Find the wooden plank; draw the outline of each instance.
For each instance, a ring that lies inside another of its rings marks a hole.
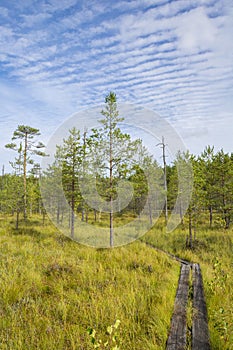
[[[189,278],[190,266],[188,265],[182,264],[180,274],[178,286],[176,295],[174,308],[169,335],[168,337],[166,349],[169,350],[185,350],[186,346],[186,315],[188,298],[189,284]]]
[[[208,325],[208,321],[206,304],[204,294],[203,282],[202,277],[201,270],[199,264],[192,264],[193,276],[193,313],[192,336],[192,350],[209,350],[211,349],[210,345]]]

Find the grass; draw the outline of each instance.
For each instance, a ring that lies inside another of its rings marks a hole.
[[[0,221],[0,350],[7,350],[48,350],[94,349],[87,331],[89,327],[94,328],[100,338],[104,338],[107,327],[119,319],[121,323],[118,332],[122,350],[164,349],[171,319],[179,272],[179,264],[175,263],[163,254],[158,253],[140,242],[136,242],[123,247],[112,249],[94,249],[77,244],[59,233],[55,227],[47,220],[42,226],[42,219],[34,216],[25,223],[21,222],[19,231],[14,230],[14,218],[1,216]]]
[[[233,268],[233,228],[226,230],[220,226],[210,229],[206,223],[208,221],[202,218],[202,222],[197,229],[196,236],[196,241],[192,250],[185,247],[186,239],[188,232],[188,227],[187,223],[179,227],[173,233],[166,233],[161,221],[142,238],[158,247],[189,261],[200,263],[202,271],[208,312],[210,334],[212,350],[232,350],[233,348],[233,276],[232,272]]]
[[[110,244],[109,239],[109,213],[102,213],[100,218],[95,221],[94,218],[94,214],[90,212],[88,216],[88,224],[85,220],[81,221],[80,215],[75,216],[73,239],[82,244],[99,248],[109,248]],[[121,213],[123,214],[116,213],[114,217],[114,247],[116,247],[128,244],[136,240],[149,230],[151,226],[149,222],[148,215],[140,215],[140,218],[133,216],[132,213]],[[56,217],[56,212],[49,216],[51,220],[63,234],[69,237],[71,233],[70,220],[70,216],[68,212],[64,213],[61,221],[57,222]]]

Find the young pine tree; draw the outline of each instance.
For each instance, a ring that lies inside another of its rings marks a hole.
[[[23,125],[19,125],[13,134],[12,141],[18,140],[18,144],[15,142],[10,143],[5,145],[5,147],[16,151],[21,154],[22,153],[22,164],[23,171],[24,193],[23,191],[24,207],[23,209],[24,213],[24,219],[28,218],[27,217],[27,166],[34,163],[33,158],[32,160],[31,155],[45,156],[46,154],[41,150],[45,147],[43,143],[35,141],[35,137],[40,135],[39,129],[28,126]]]

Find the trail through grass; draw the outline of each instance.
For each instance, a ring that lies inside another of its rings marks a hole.
[[[232,272],[233,268],[233,228],[226,230],[222,227],[209,229],[204,220],[202,225],[197,228],[196,237],[196,241],[192,250],[185,247],[186,237],[188,233],[187,225],[179,226],[173,233],[168,233],[160,222],[143,237],[144,240],[158,247],[189,261],[200,263],[202,272],[208,312],[210,336],[211,340],[212,350],[233,350],[233,344],[233,276]]]

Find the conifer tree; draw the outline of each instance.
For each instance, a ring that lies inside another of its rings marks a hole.
[[[22,153],[22,161],[20,158],[19,162],[20,166],[22,163],[23,171],[24,193],[23,192],[24,206],[24,219],[28,218],[27,217],[27,164],[33,164],[34,162],[30,155],[46,156],[42,149],[46,146],[41,142],[36,142],[34,139],[35,137],[40,135],[39,129],[28,126],[23,125],[19,125],[13,134],[12,141],[18,140],[19,144],[13,142],[5,145],[5,147],[16,151],[20,154]]]
[[[120,178],[121,172],[125,164],[129,163],[132,157],[133,145],[128,134],[122,132],[118,124],[124,120],[124,118],[119,117],[119,112],[117,106],[117,99],[115,93],[111,92],[105,97],[105,108],[101,112],[104,118],[100,120],[102,127],[99,131],[99,137],[98,148],[97,161],[102,169],[105,169],[108,180],[108,184],[105,191],[106,197],[109,202],[109,218],[110,240],[110,247],[113,247],[114,243],[113,220],[113,201],[116,196],[116,180]]]
[[[78,187],[78,175],[81,170],[82,159],[83,153],[83,149],[81,143],[80,131],[74,127],[69,130],[69,134],[68,138],[63,140],[63,144],[58,147],[59,153],[59,161],[62,168],[62,182],[63,188],[71,208],[70,223],[70,229],[71,237],[74,238],[74,232],[75,210],[77,205],[79,192]]]

